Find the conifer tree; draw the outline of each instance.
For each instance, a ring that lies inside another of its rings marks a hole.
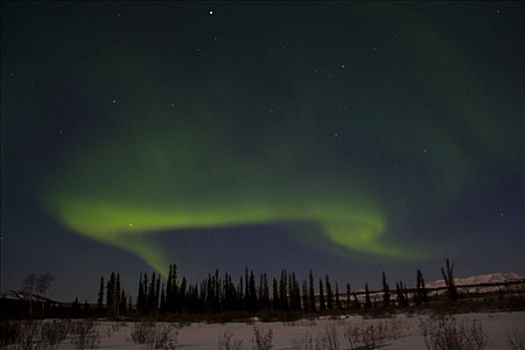
[[[292,273],[292,285],[293,291],[292,296],[293,294],[293,310],[300,311],[301,309],[301,290],[298,282],[296,278],[295,273]]]
[[[288,275],[287,284],[287,294],[288,306],[290,310],[294,310],[295,305],[294,300],[294,280],[293,282],[294,277],[293,273],[290,275]]]
[[[386,275],[384,271],[382,273],[382,278],[383,298],[383,307],[388,308],[390,305],[390,293],[389,286],[386,279]]]
[[[82,308],[82,312],[84,316],[89,315],[89,307],[88,302],[86,299],[85,301]]]
[[[414,304],[418,306],[421,304],[421,292],[420,275],[420,271],[418,268],[416,276],[416,292],[414,293],[413,300]]]
[[[116,317],[120,314],[120,302],[121,292],[120,279],[120,275],[118,272],[117,274],[115,286],[113,292],[114,293],[113,298],[113,316]]]
[[[264,300],[263,304],[264,308],[268,308],[270,307],[269,302],[269,289],[268,284],[267,275],[265,272],[263,275],[263,300]]]
[[[260,274],[259,277],[259,284],[257,288],[257,292],[258,308],[264,308],[264,293],[263,282],[264,284],[263,278],[263,274]]]
[[[166,310],[166,305],[165,290],[164,283],[161,288],[160,301],[159,309],[160,313],[164,313],[168,310]]]
[[[428,302],[427,290],[425,284],[425,283],[422,272],[418,269],[417,272],[417,289],[418,301],[424,304],[427,304]]]
[[[178,299],[180,302],[180,309],[181,311],[185,311],[187,306],[186,304],[187,300],[187,292],[186,290],[187,286],[187,282],[185,277],[183,277],[181,283],[179,290],[179,294]]]
[[[323,311],[326,309],[325,301],[323,287],[323,281],[321,277],[319,280],[319,296],[320,306],[320,310]]]
[[[100,315],[102,313],[104,306],[104,278],[102,275],[100,279],[100,284],[97,301],[97,311]]]
[[[77,318],[81,316],[81,309],[80,304],[78,300],[78,298],[77,296],[72,304],[72,308],[71,310],[72,316],[73,318]]]
[[[152,271],[152,275],[147,298],[147,309],[150,313],[155,311],[155,307],[154,307],[156,291],[155,292],[156,282],[156,273]]]
[[[254,311],[257,309],[257,296],[256,291],[255,278],[254,274],[252,269],[252,271],[250,271],[249,280],[249,293],[248,300],[249,310]]]
[[[106,293],[106,303],[108,315],[111,317],[115,317],[115,303],[116,277],[114,272],[112,272],[109,281],[107,282]]]
[[[309,275],[309,294],[308,292],[309,298],[309,310],[313,312],[317,311],[316,310],[316,302],[314,286],[314,279],[313,274],[311,269],[310,268]]]
[[[342,306],[340,300],[340,295],[337,281],[336,283],[336,290],[335,295],[336,303],[335,303],[337,311],[342,309]]]
[[[333,310],[333,292],[331,286],[331,284],[327,273],[325,276],[326,295],[327,307],[328,310]]]
[[[396,282],[396,287],[397,301],[399,306],[403,307],[407,307],[408,305],[408,298],[407,294],[406,287],[404,286],[402,281],[398,281],[400,282]]]
[[[142,271],[140,272],[139,281],[138,292],[137,296],[136,305],[137,310],[139,313],[143,313],[145,311],[144,308],[145,293],[144,291],[143,276]]]
[[[371,308],[372,306],[372,305],[369,288],[367,282],[365,285],[365,300],[364,307],[367,308]]]
[[[119,313],[122,315],[126,315],[127,313],[127,299],[126,294],[124,290],[123,289],[120,296],[120,300]]]
[[[348,310],[350,309],[351,291],[351,287],[349,283],[347,283],[346,286],[346,309]]]
[[[278,288],[278,283],[276,278],[273,278],[273,283],[272,287],[273,291],[272,299],[273,307],[274,310],[278,310],[280,307],[279,295]]]
[[[156,281],[155,294],[153,311],[156,312],[157,312],[159,308],[160,296],[160,274]]]
[[[149,283],[148,275],[146,272],[143,277],[143,297],[144,297],[142,306],[143,310],[143,312],[147,313],[148,311],[148,307]]]
[[[213,280],[211,274],[208,274],[208,278],[206,282],[206,288],[205,286],[206,292],[206,297],[204,300],[206,306],[209,312],[210,311],[214,309],[213,297],[214,299],[213,286]]]
[[[356,309],[360,309],[361,307],[361,305],[357,295],[355,291],[353,294],[354,298],[354,308]]]
[[[245,306],[244,299],[244,290],[243,277],[241,276],[239,280],[238,291],[238,303],[239,309],[244,309],[244,304]]]
[[[213,280],[213,297],[215,308],[216,310],[220,309],[220,292],[221,294],[220,285],[220,281],[219,272],[216,268],[215,273]],[[256,292],[255,289],[255,279],[254,281],[254,296]]]
[[[279,296],[280,308],[284,310],[288,310],[288,279],[286,270],[283,269],[281,272],[281,278],[279,284]]]
[[[308,284],[306,280],[303,280],[302,289],[302,307],[304,311],[309,311],[310,304],[309,303]]]
[[[296,303],[295,282],[295,275],[292,271],[292,273],[288,275],[288,285],[287,292],[289,309],[294,311],[295,309],[296,311]]]
[[[249,290],[249,275],[247,266],[245,266],[245,273],[244,278],[245,286],[244,295],[245,297],[244,302],[245,310],[248,310],[249,308],[250,291]]]
[[[177,268],[175,264],[170,264],[169,269],[168,280],[167,280],[165,297],[166,299],[166,309],[171,312],[174,312],[176,309],[178,291],[177,278]]]
[[[168,276],[166,281],[165,294],[165,310],[162,311],[172,311],[171,304],[171,287],[173,271],[173,267],[172,264],[169,264],[168,272]]]

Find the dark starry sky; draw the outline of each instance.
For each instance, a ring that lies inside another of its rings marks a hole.
[[[1,6],[1,168],[2,292],[17,287],[28,272],[55,274],[56,280],[50,294],[59,299],[95,299],[99,275],[120,270],[125,286],[134,294],[139,271],[164,271],[169,262],[176,262],[184,275],[196,280],[217,267],[239,274],[245,266],[275,274],[284,266],[303,276],[310,268],[359,288],[366,282],[378,286],[381,272],[411,284],[419,267],[428,279],[438,278],[440,264],[448,256],[456,262],[458,275],[503,271],[525,272],[521,252],[525,244],[525,7],[519,2],[390,3],[312,2],[221,3],[3,2]]]

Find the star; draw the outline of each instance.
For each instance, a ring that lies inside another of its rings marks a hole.
[[[209,10],[209,14],[210,16],[214,15],[214,11],[213,10]]]
[[[116,98],[115,100],[114,98],[112,101],[113,104],[116,104],[117,102]]]

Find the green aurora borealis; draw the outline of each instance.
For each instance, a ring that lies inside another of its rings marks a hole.
[[[46,24],[44,7],[32,14],[48,27],[42,35],[30,29],[30,42],[40,48],[38,61],[29,65],[47,89],[29,92],[3,78],[17,60],[31,62],[26,53],[37,49],[14,50],[2,66],[2,99],[26,100],[34,116],[22,123],[19,112],[3,108],[3,124],[10,134],[2,159],[28,141],[47,138],[54,151],[32,185],[39,208],[66,230],[133,253],[162,273],[174,256],[151,237],[160,233],[174,235],[189,229],[210,230],[284,223],[305,223],[315,228],[324,243],[316,248],[339,256],[388,261],[417,261],[445,255],[452,244],[418,232],[414,221],[428,221],[428,232],[435,232],[433,223],[466,204],[475,207],[480,193],[487,193],[488,203],[495,184],[516,184],[525,173],[523,158],[525,147],[523,112],[523,44],[501,40],[499,36],[520,37],[516,31],[524,9],[518,5],[496,13],[497,4],[461,5],[450,14],[446,5],[331,3],[313,6],[241,4],[158,4],[150,6],[133,5],[60,5],[52,13],[67,24]],[[29,18],[22,18],[20,27],[9,21],[7,48],[12,48]],[[23,134],[24,127],[40,118],[45,118],[44,136],[36,137],[38,130]],[[446,228],[458,232],[467,225],[451,213]],[[523,234],[519,219],[504,228],[515,236]],[[56,38],[52,48],[37,43],[47,36]],[[301,244],[311,245],[309,236],[294,235]],[[10,9],[15,19],[21,9],[12,4]],[[487,237],[492,233],[475,228],[482,236]]]

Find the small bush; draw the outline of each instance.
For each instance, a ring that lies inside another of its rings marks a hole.
[[[40,337],[39,341],[41,345],[40,348],[43,349],[55,349],[67,338],[69,331],[70,325],[68,321],[62,320],[58,321],[54,320],[51,322],[46,322],[41,324],[40,329]]]
[[[437,318],[421,321],[420,326],[423,334],[426,347],[430,350],[483,350],[487,344],[487,338],[479,321],[473,320],[470,323],[466,321],[461,322],[457,322],[455,317],[446,316],[442,316]]]
[[[97,347],[100,342],[100,335],[96,328],[95,321],[86,319],[87,320],[77,321],[71,324],[71,332],[72,336],[71,341],[72,346],[76,349],[93,349]]]
[[[376,349],[382,345],[390,336],[392,332],[385,323],[371,324],[367,326],[356,326],[348,325],[344,332],[344,336],[351,350],[356,349],[360,349],[367,350]]]
[[[31,321],[3,321],[0,325],[0,347],[4,347],[11,350],[52,350],[57,349],[62,342],[67,338],[69,327],[68,323],[65,321],[39,322]]]
[[[150,330],[154,327],[154,323],[149,321],[142,321],[140,322],[135,322],[132,327],[131,334],[131,340],[136,344],[145,344],[147,340],[147,335]]]
[[[22,326],[21,322],[16,321],[2,320],[0,323],[0,347],[8,346],[16,343],[19,337],[21,330]]]
[[[519,334],[518,330],[515,328],[513,328],[512,333],[507,336],[508,341],[510,346],[511,346],[512,350],[525,350],[525,338],[523,334]]]
[[[9,326],[8,332],[9,337],[8,342],[10,343],[8,349],[17,350],[30,350],[45,349],[48,347],[40,340],[40,333],[41,327],[37,322],[29,321],[25,321],[23,322],[16,322]]]
[[[334,325],[330,325],[325,327],[325,328],[318,338],[316,346],[321,349],[332,350],[339,350],[340,348],[338,336],[336,327]]]
[[[318,350],[321,348],[316,344],[318,343],[314,343],[314,340],[311,333],[309,331],[305,331],[305,332],[302,337],[294,339],[292,342],[292,349],[295,350]]]
[[[264,334],[262,334],[260,330],[255,326],[253,329],[253,333],[254,333],[252,341],[253,349],[256,350],[269,350],[273,348],[273,333],[271,329],[270,329]]]
[[[233,333],[227,330],[228,331],[224,332],[223,336],[219,338],[218,347],[219,350],[240,350],[242,345],[242,340],[240,339],[234,339],[233,337]]]
[[[395,340],[400,338],[403,334],[402,329],[403,324],[401,320],[394,318],[393,318],[390,323],[389,336],[390,338]]]
[[[171,324],[162,324],[149,321],[142,321],[134,324],[131,333],[131,339],[134,343],[143,345],[144,348],[148,350],[160,349],[169,350],[173,350],[177,348],[178,337],[179,329]]]

